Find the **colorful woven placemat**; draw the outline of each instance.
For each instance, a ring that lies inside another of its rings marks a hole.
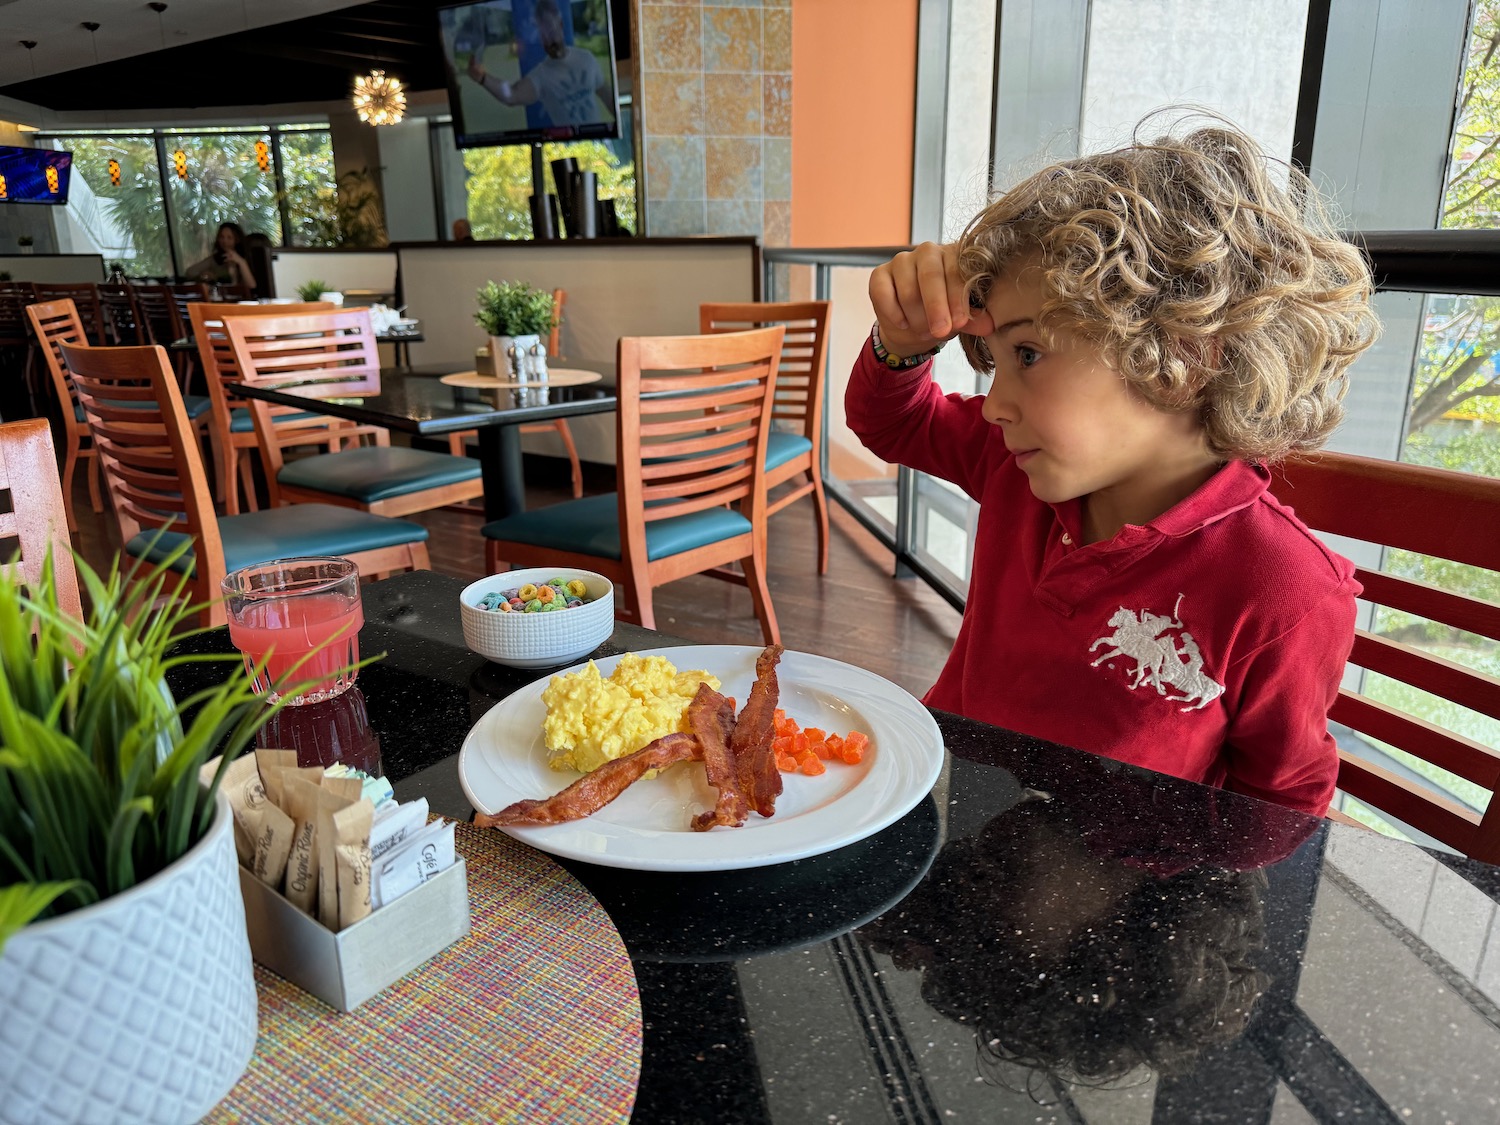
[[[405,1123],[492,1120],[527,1122],[626,1122],[633,1108],[640,1066],[642,1021],[634,973],[618,931],[590,892],[549,858],[496,831],[458,824],[456,844],[466,859],[473,932],[351,1013],[340,1013],[257,964],[260,1027],[257,1047],[247,1072],[206,1122],[388,1121]]]

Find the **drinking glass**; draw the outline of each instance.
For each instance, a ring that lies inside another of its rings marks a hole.
[[[359,654],[358,633],[364,622],[356,566],[350,560],[336,557],[300,557],[252,565],[226,575],[223,583],[231,642],[242,652],[256,691],[275,703],[282,698],[275,685],[287,676],[285,687],[309,684],[287,699],[289,706],[317,703],[339,696],[356,682]]]

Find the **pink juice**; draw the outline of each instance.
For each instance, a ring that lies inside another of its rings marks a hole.
[[[308,703],[337,695],[354,683],[354,672],[337,673],[359,659],[358,633],[363,624],[362,602],[337,593],[319,593],[249,602],[231,615],[228,624],[231,641],[245,656],[247,672],[262,659],[266,659],[266,669],[255,685],[258,691],[267,692],[277,680],[291,673],[286,687],[315,680],[316,684],[295,693]]]

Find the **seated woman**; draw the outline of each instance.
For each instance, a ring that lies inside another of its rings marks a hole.
[[[244,253],[245,235],[240,226],[232,222],[223,222],[217,230],[214,250],[208,257],[188,267],[186,274],[190,280],[219,284],[244,286],[252,293],[257,290],[257,279]]]

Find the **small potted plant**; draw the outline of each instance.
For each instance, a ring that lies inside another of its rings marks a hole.
[[[530,355],[532,347],[539,347],[542,335],[549,333],[556,322],[551,293],[520,282],[489,282],[478,290],[475,319],[490,338],[490,353],[496,376],[525,382],[526,366],[515,362],[516,355]]]
[[[231,674],[178,702],[167,686],[167,674],[203,661],[241,661],[238,654],[191,655],[176,649],[199,607],[185,605],[183,580],[164,566],[128,586],[118,569],[103,579],[78,560],[79,578],[90,608],[82,620],[61,606],[49,564],[43,580],[27,590],[12,571],[0,571],[0,1007],[8,1027],[0,1053],[0,1089],[22,1092],[38,1113],[92,1121],[117,1120],[148,1110],[155,1120],[197,1120],[230,1090],[248,1064],[257,1038],[257,998],[239,884],[232,815],[218,785],[227,767],[277,709],[256,698],[247,675]],[[208,759],[223,751],[217,771],[199,778]]]
[[[343,297],[342,293],[334,291],[323,280],[310,280],[297,287],[297,292],[300,299],[305,302],[327,301],[336,305],[341,305]]]
[[[34,237],[29,234],[23,234],[18,237],[17,242],[22,254],[29,254],[33,253],[34,241]]]

